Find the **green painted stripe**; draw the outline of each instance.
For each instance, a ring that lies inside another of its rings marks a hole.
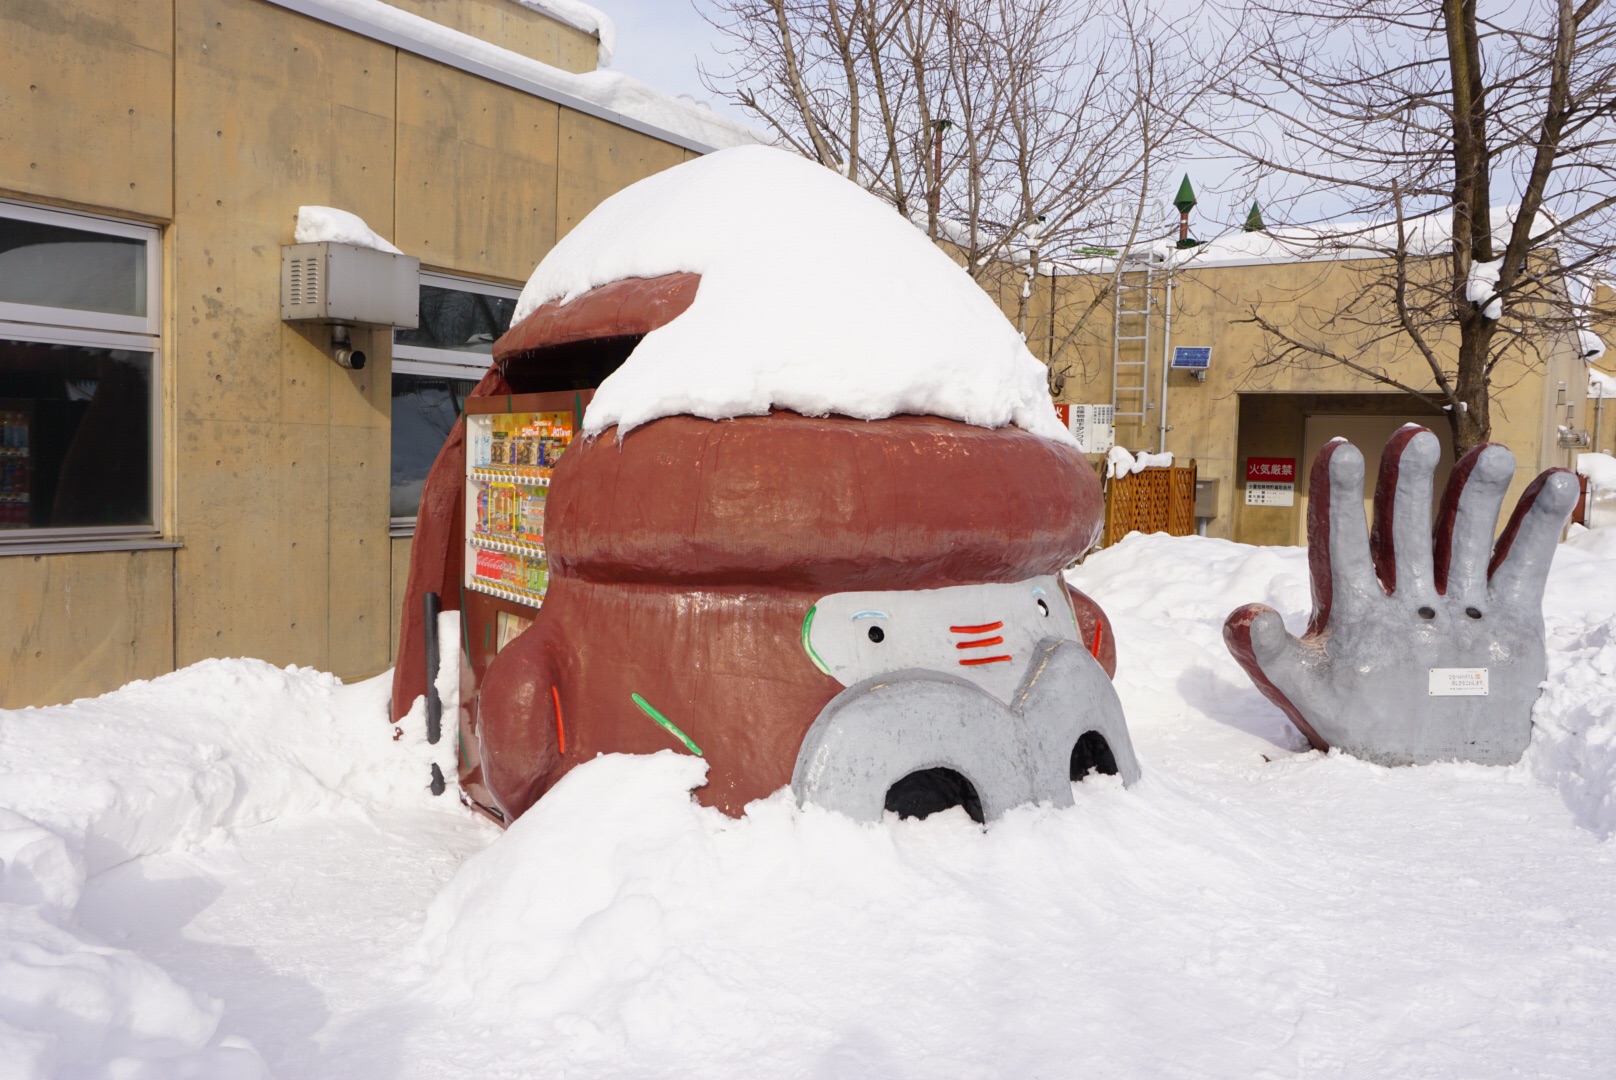
[[[704,756],[702,751],[688,736],[637,693],[630,693],[634,703],[652,719],[682,742],[690,751],[698,756]]]
[[[810,608],[806,615],[802,626],[801,637],[803,647],[819,670],[827,675],[831,674],[830,670],[814,650],[810,641],[810,631],[817,609],[817,605]]]

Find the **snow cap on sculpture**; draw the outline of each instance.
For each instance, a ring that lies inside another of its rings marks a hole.
[[[651,420],[678,414],[723,419],[784,409],[811,416],[842,415],[870,421],[903,414],[939,416],[989,428],[1011,425],[1069,445],[1073,439],[1054,413],[1043,367],[983,290],[926,237],[883,202],[829,170],[780,149],[745,147],[713,153],[640,181],[603,202],[541,261],[521,295],[513,325],[546,303],[570,300],[610,282],[688,272],[702,276],[698,294],[686,312],[645,336],[621,368],[601,385],[585,417],[585,433],[597,434],[616,424],[620,435]]]

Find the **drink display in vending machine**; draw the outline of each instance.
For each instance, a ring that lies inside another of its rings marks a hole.
[[[32,482],[31,473],[31,403],[24,400],[0,399],[0,529],[28,527],[30,520]]]
[[[572,393],[549,393],[466,399],[466,468],[465,588],[534,609],[541,604],[549,580],[544,535],[546,498],[553,470],[574,437],[581,419],[582,396]]]

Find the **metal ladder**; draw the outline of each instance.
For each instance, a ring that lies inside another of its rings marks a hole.
[[[1152,407],[1149,388],[1149,365],[1154,276],[1153,267],[1148,258],[1130,257],[1125,254],[1117,275],[1113,309],[1112,403],[1115,425],[1136,424],[1141,439],[1145,432],[1147,415]],[[1143,265],[1129,269],[1129,262]]]

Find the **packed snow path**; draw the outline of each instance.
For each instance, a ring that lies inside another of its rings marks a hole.
[[[1616,1041],[1616,713],[1616,536],[1596,532],[1561,547],[1547,597],[1551,674],[1528,759],[1510,769],[1448,764],[1395,770],[1313,752],[1240,673],[1220,641],[1222,618],[1244,601],[1269,602],[1298,630],[1308,610],[1305,553],[1192,538],[1132,537],[1072,574],[1112,614],[1119,648],[1118,684],[1146,776],[1128,792],[1110,778],[1085,781],[1074,809],[1020,808],[984,833],[960,812],[867,827],[775,797],[733,822],[687,798],[703,766],[688,754],[605,758],[576,770],[505,835],[423,791],[428,750],[412,730],[389,742],[382,680],[347,688],[318,673],[221,660],[72,706],[0,714],[0,808],[0,840],[40,822],[60,839],[58,859],[8,846],[0,933],[0,1074],[22,1076],[124,1076],[252,1076],[261,1060],[275,1077],[901,1077],[1608,1076]],[[97,997],[62,981],[90,969],[69,957],[94,954],[110,965]],[[165,1009],[132,1007],[166,985]]]

